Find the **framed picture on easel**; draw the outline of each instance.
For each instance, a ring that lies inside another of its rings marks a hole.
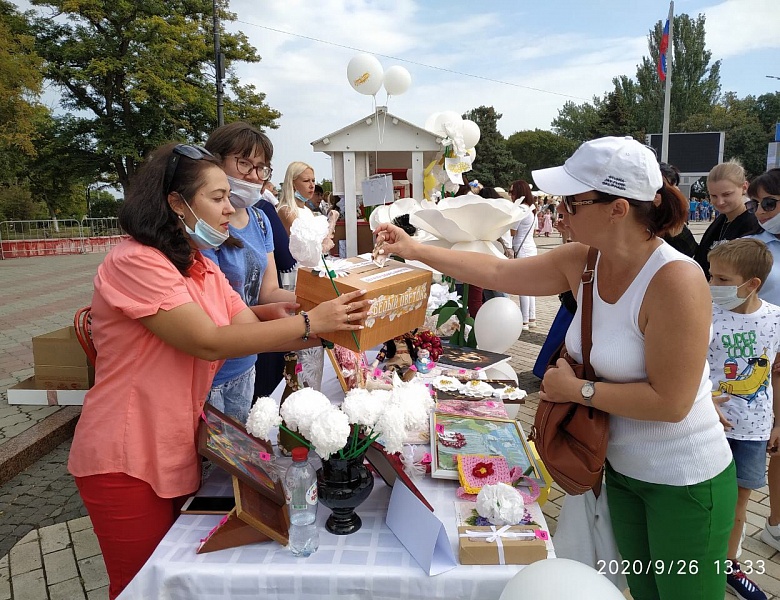
[[[273,451],[269,443],[249,435],[241,424],[210,405],[205,404],[198,434],[198,452],[232,475],[236,505],[235,514],[239,519],[280,544],[286,545],[288,540],[289,518],[281,475],[275,467]]]

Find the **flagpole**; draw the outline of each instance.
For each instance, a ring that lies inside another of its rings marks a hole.
[[[668,19],[669,23],[668,46],[667,53],[665,87],[662,138],[661,157],[661,161],[666,163],[668,162],[670,115],[670,106],[672,67],[674,50],[673,35],[674,2],[672,0],[670,4]]]

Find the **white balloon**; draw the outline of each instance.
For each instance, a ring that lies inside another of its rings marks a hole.
[[[384,74],[384,86],[388,95],[397,96],[406,92],[411,84],[411,76],[407,69],[401,66],[391,66]]]
[[[478,125],[474,122],[470,120],[463,120],[462,126],[463,138],[465,147],[468,149],[474,148],[479,141],[481,133]]]
[[[424,129],[431,132],[434,132],[434,128],[436,120],[440,114],[440,112],[434,112],[427,118],[424,125]]]
[[[523,324],[521,311],[518,305],[508,297],[496,297],[485,302],[479,310],[474,320],[474,329],[478,348],[489,351],[502,353],[509,349],[518,339],[522,331]]]
[[[502,362],[486,368],[484,372],[488,379],[496,379],[513,380],[517,385],[518,381],[518,377],[516,372],[508,362]]]
[[[535,562],[525,567],[509,580],[498,600],[569,600],[573,598],[580,600],[624,600],[624,595],[605,577],[589,566],[573,560],[561,558],[555,558]]]
[[[347,75],[350,85],[358,92],[365,95],[374,95],[378,92],[382,85],[383,79],[383,69],[377,58],[370,54],[362,53],[353,57],[348,64],[347,69]]]
[[[462,118],[460,114],[454,111],[444,111],[439,113],[434,122],[432,130],[435,134],[445,137],[447,136],[447,132],[444,128],[445,122],[458,127],[462,124]]]

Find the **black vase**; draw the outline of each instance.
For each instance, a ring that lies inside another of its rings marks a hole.
[[[322,461],[322,468],[317,471],[318,494],[319,502],[331,509],[332,513],[326,523],[326,530],[336,535],[347,535],[358,531],[362,524],[360,517],[353,510],[367,499],[370,494],[374,484],[373,475],[363,463],[363,456],[351,459],[342,459],[335,457]]]

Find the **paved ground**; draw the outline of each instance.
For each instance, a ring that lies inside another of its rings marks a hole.
[[[107,581],[101,555],[88,518],[66,467],[69,442],[65,440],[23,471],[3,482],[0,466],[0,600],[98,599],[107,598]],[[69,325],[76,309],[89,303],[94,272],[103,254],[0,260],[0,391],[32,375],[31,336]],[[530,371],[559,305],[556,298],[545,298],[537,301],[539,328],[523,334],[510,350],[512,365],[518,373],[521,385],[529,392],[528,403],[519,410],[518,417],[526,428],[530,427],[538,398],[538,381]],[[767,492],[765,488],[753,493],[749,507],[744,559],[765,560],[767,574],[755,578],[771,599],[780,598],[780,555],[757,539],[769,509]],[[73,419],[56,407],[35,408],[8,406],[4,391],[0,396],[0,463],[4,458],[3,451],[27,436],[41,447],[39,431],[54,419]],[[564,494],[554,488],[544,511],[554,531]],[[536,239],[540,248],[553,247],[561,242],[559,237]],[[704,231],[704,225],[694,224],[692,228],[697,237]],[[20,460],[18,451],[9,461]]]

